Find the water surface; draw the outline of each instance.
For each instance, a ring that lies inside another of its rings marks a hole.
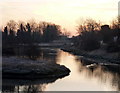
[[[49,49],[43,49],[42,56],[38,59],[40,60],[42,59],[47,60],[51,62],[55,62],[58,64],[64,65],[70,69],[71,71],[70,75],[60,79],[46,79],[29,81],[13,80],[4,80],[3,85],[4,90],[19,91],[55,91],[120,91],[120,75],[119,70],[115,70],[117,68],[116,66],[114,70],[110,67],[100,66],[96,66],[92,68],[88,68],[87,65],[83,64],[80,59],[80,57],[72,55],[73,54],[68,53],[58,49],[51,49],[47,48]],[[21,82],[23,83],[20,83]]]

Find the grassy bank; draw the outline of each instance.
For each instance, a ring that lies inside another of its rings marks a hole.
[[[118,54],[118,52],[114,53],[108,53],[104,50],[100,49],[97,49],[93,51],[84,51],[76,48],[72,46],[71,48],[71,46],[67,47],[69,46],[61,48],[61,50],[68,52],[75,55],[82,56],[82,59],[84,59],[88,61],[91,61],[97,63],[111,63],[120,64],[119,52]]]
[[[23,58],[11,57],[3,57],[2,62],[3,60],[2,64],[3,62],[2,71],[3,76],[4,80],[6,78],[27,79],[32,79],[47,78],[59,78],[63,77],[67,75],[69,75],[70,71],[69,69],[62,65],[60,65],[58,64],[45,61],[37,61]]]

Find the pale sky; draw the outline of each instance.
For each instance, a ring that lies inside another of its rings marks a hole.
[[[118,4],[119,0],[0,0],[0,20],[3,20],[1,21],[0,22],[0,26],[5,25],[5,23],[11,19],[15,20],[16,21],[21,20],[25,21],[27,20],[34,19],[37,21],[45,21],[54,23],[62,26],[62,28],[66,28],[67,30],[72,32],[75,33],[76,28],[78,20],[82,18],[93,18],[93,19],[102,21],[104,23],[108,23],[114,18],[118,15]]]

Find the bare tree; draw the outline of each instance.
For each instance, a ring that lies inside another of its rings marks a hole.
[[[120,16],[119,16],[115,18],[114,18],[111,23],[111,27],[112,29],[116,29],[120,28]]]
[[[17,22],[13,21],[15,20],[10,20],[7,24],[8,29],[10,30],[10,29],[14,31],[17,29]]]
[[[98,22],[90,18],[89,19],[83,20],[81,20],[77,27],[77,30],[80,35],[82,32],[91,31],[100,30],[101,26],[101,22],[100,21]]]

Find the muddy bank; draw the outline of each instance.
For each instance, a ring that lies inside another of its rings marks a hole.
[[[81,59],[94,63],[94,62],[97,63],[109,63],[120,64],[120,60],[119,53],[108,53],[103,50],[100,49],[89,52],[85,51],[83,51],[79,49],[72,47],[65,47],[60,49],[62,50],[70,53],[81,57]]]
[[[10,79],[10,78],[21,79],[32,79],[47,78],[51,78],[51,77],[55,78],[59,78],[63,77],[67,75],[69,75],[70,71],[69,69],[62,65],[56,64],[51,62],[43,61],[37,61],[23,58],[13,57],[3,57],[2,60],[2,75],[5,80],[5,78]]]

